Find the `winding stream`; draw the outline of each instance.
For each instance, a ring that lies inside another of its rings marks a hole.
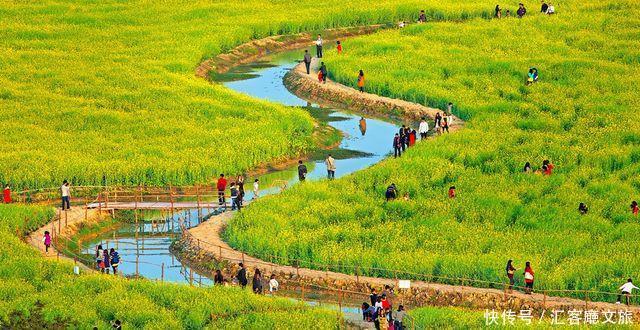
[[[296,65],[296,60],[301,57],[302,51],[297,51],[274,54],[257,63],[237,67],[221,78],[220,82],[230,89],[261,99],[296,107],[305,107],[309,112],[322,111],[329,113],[328,124],[343,133],[343,138],[338,148],[354,151],[353,153],[346,152],[348,157],[336,160],[336,177],[347,175],[375,164],[388,156],[393,136],[400,126],[376,118],[364,117],[366,121],[366,131],[362,132],[360,124],[361,116],[340,110],[319,109],[289,92],[283,82],[284,75]],[[84,243],[82,253],[93,254],[96,246],[101,243],[105,248],[114,248],[119,251],[121,257],[120,272],[127,277],[137,274],[146,278],[181,283],[193,283],[197,285],[210,285],[211,280],[194,272],[187,266],[180,263],[169,251],[170,245],[179,233],[180,222],[188,228],[199,225],[198,210],[190,210],[169,215],[158,212],[142,212],[139,224],[123,224],[116,229],[107,232],[95,239]],[[281,170],[275,170],[259,176],[261,187],[260,195],[278,193],[285,182],[287,187],[298,182],[297,173],[297,165]],[[327,177],[323,158],[305,162],[309,170],[308,179],[317,180]],[[248,178],[246,182],[246,201],[253,197],[251,186],[254,178]],[[350,309],[342,312],[360,313]]]

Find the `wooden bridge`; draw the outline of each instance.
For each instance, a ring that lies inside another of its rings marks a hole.
[[[85,206],[89,209],[112,210],[174,210],[197,209],[208,209],[231,208],[230,200],[228,200],[223,206],[217,201],[207,201],[201,202],[195,201],[178,201],[174,202],[152,201],[144,201],[140,202],[134,201],[127,201],[109,202],[103,201],[90,203]]]

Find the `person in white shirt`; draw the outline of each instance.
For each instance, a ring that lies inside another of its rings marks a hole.
[[[62,211],[70,209],[70,186],[68,181],[64,180],[62,185],[60,189],[61,189],[62,205]]]
[[[323,40],[320,34],[319,34],[317,39],[315,43],[316,45],[317,54],[317,58],[322,58],[323,56]]]
[[[419,125],[419,132],[421,139],[422,140],[427,138],[427,134],[429,129],[428,124],[423,116]]]
[[[548,6],[546,14],[551,15],[555,13],[555,7],[550,3],[549,2],[549,6]]]
[[[622,285],[619,289],[620,291],[621,289],[621,294],[618,295],[618,299],[616,303],[620,305],[622,297],[624,295],[626,299],[626,304],[629,305],[630,300],[630,296],[633,290],[636,289],[640,289],[632,283],[632,279],[630,278],[629,278],[626,283]]]
[[[279,285],[279,284],[275,277],[275,274],[272,274],[269,281],[269,289],[270,293],[274,293],[274,292],[278,291]]]
[[[255,199],[259,197],[259,179],[256,178],[253,184],[253,199]]]

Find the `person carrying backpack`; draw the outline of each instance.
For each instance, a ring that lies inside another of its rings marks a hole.
[[[119,265],[120,259],[119,253],[113,248],[111,248],[110,251],[110,256],[111,260],[110,261],[111,265],[114,275],[117,275],[117,270]]]

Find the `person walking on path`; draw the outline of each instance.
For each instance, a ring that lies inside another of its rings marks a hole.
[[[630,294],[631,296],[633,290],[636,289],[640,289],[632,283],[632,279],[630,278],[629,278],[626,283],[622,285],[619,289],[621,292],[618,296],[618,298],[616,304],[620,304],[622,299],[622,296],[625,296],[626,300],[626,305],[630,305]]]
[[[400,157],[402,153],[402,141],[400,135],[397,133],[396,133],[393,140],[394,158]]]
[[[262,294],[263,292],[262,276],[260,270],[256,269],[253,277],[252,284],[252,288],[254,293],[257,294]]]
[[[514,284],[515,284],[514,277],[515,271],[517,270],[512,264],[513,261],[511,260],[512,259],[508,260],[506,267],[506,273],[509,280],[509,284],[508,291],[511,292],[512,292]]]
[[[402,126],[399,130],[398,134],[400,139],[400,146],[403,152],[405,151],[405,144],[404,146],[405,140],[405,135],[406,127],[407,126],[403,125]]]
[[[637,217],[640,209],[638,205],[637,201],[633,200],[630,207],[632,212],[632,214]]]
[[[502,10],[499,5],[496,5],[495,10],[494,17],[497,18],[501,18],[502,14],[501,15],[502,11]]]
[[[417,138],[417,133],[414,128],[413,128],[409,134],[409,146],[414,146]]]
[[[120,259],[119,253],[113,248],[111,248],[110,251],[110,261],[114,276],[115,275],[117,275],[117,270],[119,265]]]
[[[525,281],[525,293],[527,294],[531,294],[533,289],[534,281],[534,271],[533,271],[529,261],[527,261],[525,265],[524,277]]]
[[[357,81],[357,85],[361,93],[364,92],[365,78],[363,70],[359,70],[359,73]]]
[[[43,240],[42,240],[45,246],[45,253],[48,253],[49,249],[51,245],[52,241],[49,231],[45,231],[44,233]]]
[[[320,34],[318,34],[318,37],[315,43],[316,45],[316,52],[317,58],[322,58],[323,56],[323,40]]]
[[[232,182],[230,185],[231,206],[231,210],[233,211],[237,209],[239,211],[241,211],[241,206],[239,193],[235,183],[236,182]]]
[[[434,126],[438,134],[439,136],[441,132],[441,124],[442,116],[440,112],[437,112],[435,117],[434,120]]]
[[[253,186],[253,199],[257,199],[259,196],[259,179],[256,178],[254,181]]]
[[[217,186],[218,198],[219,206],[224,207],[226,210],[226,202],[225,193],[227,184],[227,180],[225,179],[224,174],[220,174],[220,176],[217,181],[216,188]]]
[[[110,270],[109,269],[111,266],[111,261],[110,257],[109,252],[106,248],[104,251],[103,249],[103,265],[104,267],[102,269],[103,273],[109,274]]]
[[[523,3],[519,3],[519,7],[517,11],[518,18],[522,18],[526,13],[526,9]]]
[[[278,291],[279,285],[278,280],[277,282],[275,274],[272,274],[269,281],[269,291],[272,295],[273,294]]]
[[[328,72],[326,66],[324,62],[321,62],[320,71],[319,70],[321,77],[322,83],[326,83],[327,77]]]
[[[377,302],[378,296],[375,288],[372,288],[371,291],[370,298],[371,306],[375,306],[376,302]]]
[[[237,178],[236,182],[238,190],[238,201],[240,206],[243,206],[244,196],[245,198],[244,181],[244,177],[243,175],[239,175]]]
[[[308,50],[305,50],[304,59],[303,57],[303,62],[304,62],[307,74],[310,74],[311,56]]]
[[[7,184],[4,189],[3,192],[3,201],[5,204],[9,204],[12,202],[11,197],[11,190],[9,184]]]
[[[103,269],[103,265],[102,260],[103,249],[102,245],[98,245],[96,248],[95,258],[96,262],[96,268],[101,270]]]
[[[325,161],[325,163],[327,168],[328,178],[330,179],[334,179],[335,177],[335,173],[336,169],[335,160],[332,156],[333,155],[329,154]]]
[[[449,132],[449,128],[448,119],[445,115],[445,117],[443,117],[441,121],[442,125],[442,131],[444,134],[445,130],[448,134]]]
[[[62,210],[69,210],[70,208],[70,185],[68,181],[64,180],[62,185],[60,189],[61,190],[62,206]]]
[[[243,289],[245,288],[248,283],[246,269],[243,263],[239,263],[240,269],[237,274],[236,277],[236,278]]]
[[[223,285],[224,283],[224,278],[222,274],[220,269],[217,269],[214,276],[214,285]]]
[[[305,181],[308,171],[307,167],[303,164],[302,160],[299,160],[298,163],[298,169],[297,167],[298,173],[299,181]]]
[[[337,45],[336,47],[338,55],[342,54],[343,49],[342,45],[340,41],[336,41]]]
[[[423,140],[427,138],[427,134],[429,129],[427,121],[426,122],[425,117],[422,117],[420,122],[418,131],[420,135],[421,140]]]
[[[399,305],[397,310],[395,314],[395,330],[402,330],[404,329],[403,320],[407,314],[405,310],[403,305]]]

